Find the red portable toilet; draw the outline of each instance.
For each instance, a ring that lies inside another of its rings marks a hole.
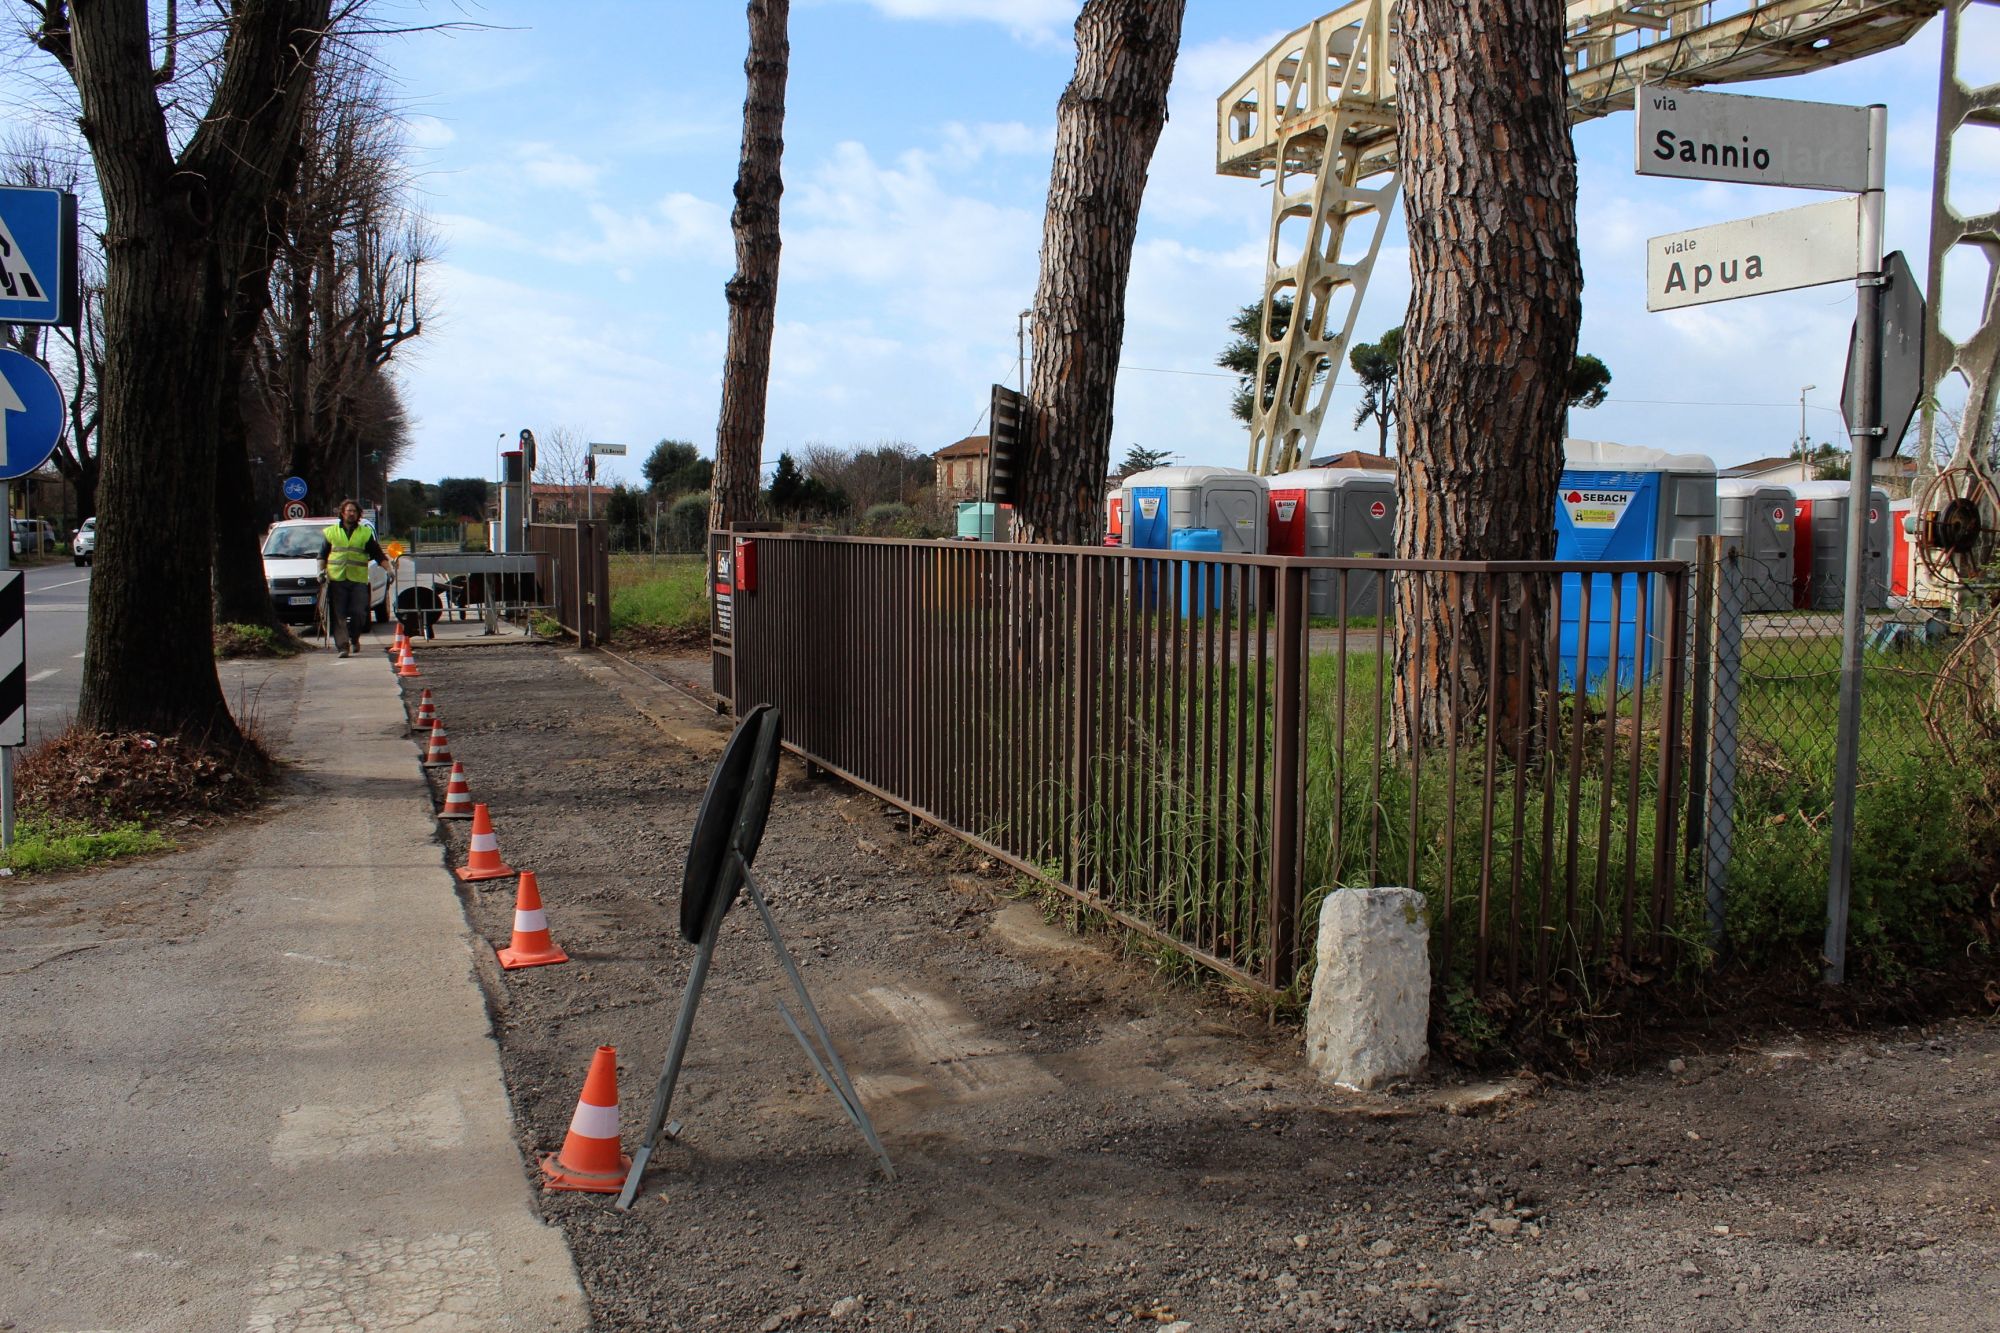
[[[1288,486],[1275,479],[1269,494],[1269,513],[1267,521],[1267,552],[1274,555],[1303,556],[1307,554],[1307,516],[1306,493],[1302,487]]]
[[[1124,510],[1124,502],[1122,492],[1114,492],[1106,497],[1106,524],[1103,545],[1110,546],[1122,545],[1122,525]]]
[[[1393,555],[1396,499],[1396,474],[1373,470],[1314,467],[1281,474],[1270,479],[1272,501],[1268,524],[1270,553],[1321,558],[1382,559]],[[1380,611],[1383,576],[1351,571],[1345,577],[1347,613],[1372,616]],[[1340,612],[1342,578],[1338,571],[1322,569],[1312,571],[1308,583],[1309,615],[1332,616]]]
[[[1848,481],[1828,480],[1792,484],[1796,500],[1794,579],[1794,608],[1804,610],[1841,610],[1844,600],[1846,539],[1851,489]],[[1866,528],[1864,608],[1880,609],[1889,596],[1891,527],[1888,496],[1876,487],[1870,492],[1870,506],[1864,517]]]
[[[1915,550],[1909,526],[1915,511],[1915,500],[1908,498],[1893,500],[1890,505],[1891,549],[1890,592],[1895,597],[1908,597],[1913,583]]]

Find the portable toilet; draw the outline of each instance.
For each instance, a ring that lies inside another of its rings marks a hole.
[[[1913,580],[1915,551],[1912,532],[1915,509],[1915,499],[1903,498],[1890,501],[1890,534],[1891,566],[1889,578],[1889,591],[1892,596],[1908,598]]]
[[[1306,468],[1269,478],[1268,552],[1274,554],[1327,558],[1386,558],[1393,554],[1397,480],[1393,473],[1345,468]],[[1381,610],[1383,576],[1347,573],[1347,612],[1351,615],[1375,615]],[[1337,616],[1341,574],[1332,570],[1314,570],[1309,577],[1309,614],[1317,616]]]
[[[1708,456],[1579,439],[1565,440],[1565,468],[1561,476],[1556,505],[1556,559],[1567,561],[1695,560],[1697,538],[1717,532],[1717,481],[1715,464]],[[1622,579],[1617,645],[1620,682],[1629,682],[1636,652],[1645,651],[1645,672],[1656,670],[1651,640],[1667,627],[1668,606],[1657,583],[1646,589],[1651,623],[1644,634],[1638,632],[1639,575]],[[1611,645],[1613,588],[1610,575],[1592,575],[1590,621],[1584,644],[1585,688],[1596,685],[1608,668]],[[1575,685],[1583,576],[1572,573],[1562,575],[1560,645],[1564,683]]]
[[[1847,527],[1851,485],[1843,479],[1793,483],[1795,519],[1794,608],[1804,610],[1839,611],[1844,604]],[[1867,581],[1863,607],[1878,609],[1886,605],[1889,589],[1890,504],[1886,493],[1878,488],[1871,490],[1864,563]]]
[[[1122,521],[1125,504],[1122,489],[1107,495],[1105,503],[1105,533],[1102,543],[1107,546],[1115,546],[1122,545],[1123,526]]]
[[[1127,477],[1122,492],[1127,547],[1168,550],[1173,531],[1186,528],[1212,528],[1219,531],[1223,553],[1260,555],[1265,551],[1268,495],[1265,477],[1237,469],[1194,466],[1154,468]]]
[[[1789,485],[1750,478],[1722,479],[1717,483],[1719,536],[1738,550],[1742,563],[1742,610],[1752,613],[1790,610],[1793,606],[1794,552],[1794,495]]]
[[[1007,542],[1012,539],[1012,506],[985,502],[969,501],[960,503],[957,508],[957,537],[962,540],[970,540]]]

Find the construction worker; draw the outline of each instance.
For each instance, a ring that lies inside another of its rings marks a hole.
[[[371,527],[361,522],[361,507],[355,499],[344,499],[339,508],[339,522],[324,529],[319,561],[319,575],[324,599],[341,658],[358,655],[370,615],[368,564],[372,560],[393,572],[393,561],[381,548]]]

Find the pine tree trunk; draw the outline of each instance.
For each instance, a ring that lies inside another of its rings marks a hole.
[[[165,118],[156,96],[145,5],[92,2],[67,9],[68,26],[44,29],[39,40],[69,68],[80,94],[83,130],[93,153],[106,216],[105,369],[102,385],[100,520],[79,712],[80,724],[105,731],[144,730],[184,735],[227,750],[243,740],[218,687],[212,648],[211,561],[217,440],[223,426],[231,291],[297,123],[328,16],[328,0],[243,0],[232,7],[229,36],[210,107],[177,162],[172,155]]]
[[[1561,469],[1568,372],[1575,350],[1582,279],[1575,223],[1576,170],[1566,111],[1562,0],[1402,0],[1399,65],[1400,141],[1413,285],[1399,363],[1399,483],[1396,552],[1401,559],[1546,560],[1553,555],[1555,492]],[[1398,732],[1421,743],[1442,738],[1455,703],[1462,728],[1484,711],[1491,689],[1494,721],[1506,745],[1540,721],[1549,598],[1539,581],[1427,574],[1400,576],[1395,591]],[[1488,661],[1493,617],[1499,618],[1498,659]],[[1518,668],[1525,640],[1528,670]]]
[[[1102,536],[1104,482],[1108,472],[1115,384],[1123,334],[1125,296],[1138,217],[1151,157],[1166,120],[1168,94],[1180,38],[1185,0],[1087,0],[1076,24],[1077,62],[1060,102],[1032,330],[1034,353],[1025,448],[1016,468],[1018,541],[1094,545]]]
[[[732,223],[738,270],[725,289],[729,310],[728,342],[711,493],[710,528],[721,528],[756,517],[761,469],[768,378],[779,270],[784,102],[789,59],[788,30],[789,0],[750,0],[748,11],[750,46],[745,66],[748,88]]]

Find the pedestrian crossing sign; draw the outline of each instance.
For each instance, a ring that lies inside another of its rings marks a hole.
[[[17,187],[0,187],[0,323],[75,325],[78,319],[77,227],[76,197],[63,191]]]

